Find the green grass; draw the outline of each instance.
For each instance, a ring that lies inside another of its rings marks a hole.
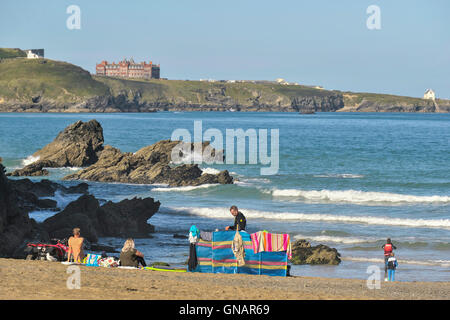
[[[419,98],[410,97],[393,95],[384,94],[368,93],[343,92],[342,93],[344,96],[344,100],[345,104],[360,104],[364,100],[371,102],[377,102],[378,104],[387,105],[389,104],[394,105],[399,104],[418,105],[416,104],[423,105],[429,103],[429,101]]]
[[[0,59],[15,58],[22,57],[26,57],[27,55],[23,50],[16,48],[0,48]]]
[[[107,95],[109,91],[108,87],[92,78],[89,72],[81,68],[71,64],[63,62],[46,59],[7,59],[0,62],[0,96],[4,99],[12,99],[20,101],[30,101],[31,97],[40,96],[60,102],[76,102],[88,98],[96,96]]]

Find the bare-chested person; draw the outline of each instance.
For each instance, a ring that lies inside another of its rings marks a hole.
[[[83,246],[83,244],[84,238],[80,236],[80,229],[78,228],[74,228],[73,231],[73,236],[69,238],[68,243],[69,248],[68,253],[68,260],[66,261],[70,262],[71,256],[73,256],[73,261],[76,263],[81,263],[84,257]]]

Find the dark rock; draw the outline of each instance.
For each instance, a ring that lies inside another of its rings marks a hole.
[[[37,201],[37,205],[39,208],[46,209],[56,209],[57,207],[57,203],[55,200],[49,199],[38,199]]]
[[[118,251],[113,247],[101,244],[95,243],[92,244],[90,244],[90,250],[98,252],[104,252],[102,251],[109,253],[121,253]]]
[[[42,168],[47,167],[80,167],[90,165],[97,161],[99,152],[103,149],[103,130],[100,124],[95,119],[85,123],[79,121],[69,126],[59,133],[55,140],[33,154],[33,157],[37,157],[39,160],[21,169],[16,170],[9,175],[13,176],[33,176],[48,175],[49,171]]]
[[[47,160],[39,160],[37,161],[32,163],[28,165],[21,169],[18,169],[12,172],[13,173],[8,173],[7,176],[44,176],[49,175],[49,171],[43,168],[49,168],[58,167],[57,163],[53,161]]]
[[[99,201],[91,195],[83,195],[75,201],[71,202],[63,211],[45,220],[42,224],[44,229],[48,231],[50,237],[61,238],[69,237],[72,233],[72,228],[79,227],[83,236],[90,241],[94,243],[98,241],[98,237],[121,237],[125,238],[130,237],[148,237],[150,233],[154,232],[154,227],[148,224],[147,220],[155,214],[159,209],[160,203],[152,198],[134,198],[130,200],[126,199],[116,203],[109,201],[102,206],[99,205]]]
[[[25,211],[17,205],[20,201],[19,196],[15,190],[11,186],[5,175],[5,168],[0,163],[0,257],[11,257],[19,246],[20,247],[26,238],[32,235],[33,231],[33,224],[26,211]]]
[[[309,242],[305,240],[298,240],[292,244],[292,255],[291,264],[322,264],[337,265],[341,262],[340,255],[337,250],[321,244],[316,246],[311,246]]]
[[[180,143],[180,141],[163,140],[141,149],[135,153],[122,153],[119,149],[109,146],[105,146],[96,163],[76,173],[64,177],[65,180],[85,180],[105,182],[140,183],[141,184],[152,184],[156,183],[167,184],[171,186],[182,186],[219,183],[224,184],[229,184],[233,183],[233,179],[226,170],[223,171],[216,175],[210,174],[202,174],[202,171],[197,164],[190,164],[170,165],[172,149]],[[223,153],[210,148],[211,154],[223,157]],[[195,150],[195,143],[186,145],[187,150]],[[204,150],[209,146],[209,142],[204,142],[200,147]]]

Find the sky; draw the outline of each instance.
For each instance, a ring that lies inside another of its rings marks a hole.
[[[430,87],[435,91],[438,98],[450,98],[450,0],[419,1],[415,0],[327,0],[303,1],[229,0],[225,1],[209,0],[131,0],[127,1],[109,0],[36,0],[32,1],[0,0],[0,47],[28,49],[33,48],[44,48],[46,58],[70,62],[95,73],[95,64],[104,60],[117,62],[125,57],[140,61],[152,61],[161,65],[161,77],[172,79],[205,79],[274,80],[278,78],[307,85],[319,85],[332,90],[383,93],[419,97]],[[80,29],[68,29],[67,21],[73,14],[65,12],[71,4],[80,7]],[[379,8],[379,29],[369,29],[366,21],[373,22],[373,12],[366,9],[373,4]]]

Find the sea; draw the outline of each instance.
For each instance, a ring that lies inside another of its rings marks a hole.
[[[163,185],[147,185],[89,182],[89,191],[102,201],[110,200],[115,201],[136,197],[153,197],[161,202],[161,209],[147,221],[156,227],[152,238],[136,239],[136,247],[145,254],[147,263],[162,261],[175,266],[183,266],[188,258],[189,248],[188,240],[173,235],[187,235],[192,224],[205,231],[221,230],[234,223],[228,207],[235,204],[247,219],[247,231],[251,233],[264,230],[275,233],[288,233],[292,240],[306,239],[313,245],[323,244],[338,249],[342,262],[338,265],[292,265],[291,275],[318,277],[368,279],[378,267],[384,278],[384,263],[382,246],[388,237],[392,239],[399,264],[396,274],[397,281],[450,281],[450,114],[368,113],[318,113],[314,114],[231,112],[159,112],[155,113],[102,113],[62,114],[0,113],[0,156],[9,172],[36,160],[31,155],[54,139],[66,126],[79,120],[86,121],[96,119],[103,126],[105,142],[125,152],[133,152],[164,139],[170,139],[177,128],[190,133],[193,139],[203,139],[204,134],[194,134],[195,123],[201,123],[201,132],[222,132],[225,152],[227,129],[241,129],[259,134],[267,128],[268,136],[267,149],[273,160],[278,159],[278,170],[266,176],[260,169],[270,167],[258,158],[257,163],[250,161],[253,149],[247,146],[245,163],[203,164],[198,165],[207,173],[214,173],[227,169],[235,179],[235,184],[174,187]],[[59,181],[62,177],[81,168],[50,169],[50,175],[45,178],[57,181],[65,185],[73,185],[79,182]],[[61,209],[80,195],[65,196],[57,192],[54,198]],[[100,242],[121,249],[125,238],[100,238]],[[42,221],[56,213],[51,211],[30,212],[30,217]],[[271,150],[271,142],[276,143],[274,132],[278,132],[278,150]],[[258,151],[263,143],[258,140]]]

